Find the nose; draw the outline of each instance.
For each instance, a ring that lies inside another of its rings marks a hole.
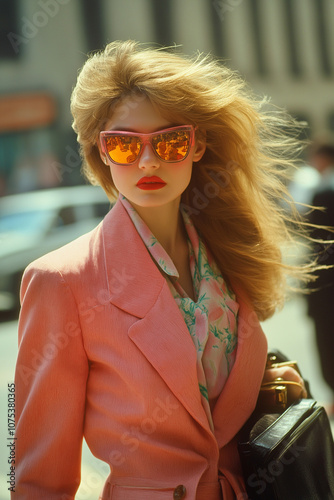
[[[138,167],[142,169],[155,169],[159,168],[160,164],[159,160],[155,153],[154,152],[152,145],[149,143],[147,143],[143,145],[139,160],[138,161]]]

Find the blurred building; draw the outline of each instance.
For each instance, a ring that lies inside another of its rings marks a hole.
[[[271,96],[273,103],[284,107],[295,116],[309,122],[311,134],[316,137],[326,132],[334,133],[334,0],[78,0],[0,0],[0,76],[0,194],[23,191],[62,184],[73,185],[81,182],[80,163],[75,136],[71,128],[69,99],[79,69],[85,60],[88,52],[103,47],[107,42],[118,39],[131,39],[168,45],[181,44],[185,53],[211,52],[243,75],[258,94]]]

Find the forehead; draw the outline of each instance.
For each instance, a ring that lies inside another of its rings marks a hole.
[[[124,130],[145,133],[153,132],[160,129],[171,127],[171,122],[167,119],[163,117],[157,106],[153,105],[149,99],[142,95],[137,95],[135,96],[129,96],[121,100],[114,109],[110,118],[106,123],[105,130]]]

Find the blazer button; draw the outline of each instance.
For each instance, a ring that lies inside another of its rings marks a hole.
[[[186,487],[183,485],[178,485],[174,490],[173,495],[173,499],[176,500],[181,500],[185,498],[186,494]]]

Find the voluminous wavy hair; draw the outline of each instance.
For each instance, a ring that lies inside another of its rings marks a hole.
[[[80,72],[71,99],[71,110],[74,118],[73,127],[77,134],[83,160],[83,173],[91,183],[101,185],[110,199],[117,195],[109,169],[101,160],[97,144],[99,134],[117,106],[123,105],[125,114],[135,108],[137,99],[148,98],[172,124],[196,124],[198,137],[206,137],[206,152],[200,161],[194,164],[191,182],[182,196],[182,204],[209,247],[225,279],[242,287],[260,320],[270,317],[284,302],[287,291],[297,282],[299,287],[312,278],[316,264],[290,265],[282,261],[281,246],[307,236],[303,222],[299,220],[286,188],[286,174],[293,167],[300,152],[300,142],[296,139],[299,125],[282,111],[268,106],[268,100],[255,98],[239,75],[210,56],[196,55],[190,58],[179,54],[175,48],[151,49],[132,41],[117,41],[107,45],[105,50],[91,55]],[[123,100],[129,96],[133,99],[126,104]],[[286,205],[293,207],[287,212]]]

